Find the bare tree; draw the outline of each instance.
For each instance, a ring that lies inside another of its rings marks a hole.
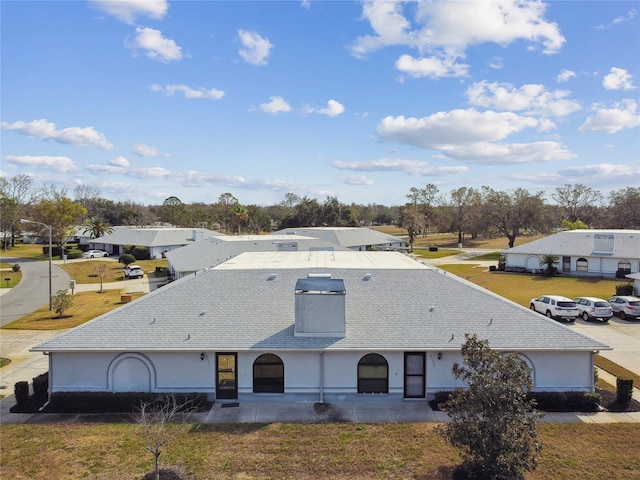
[[[96,266],[94,270],[95,270],[95,273],[99,276],[100,280],[100,288],[99,293],[103,293],[103,283],[107,268],[107,264],[105,263],[101,263]]]
[[[160,480],[159,458],[165,446],[178,438],[186,432],[186,425],[190,416],[195,410],[193,401],[188,400],[180,403],[174,394],[168,394],[163,401],[151,402],[142,402],[137,412],[133,415],[134,419],[141,427],[144,437],[147,449],[154,457],[154,471],[156,480]]]
[[[581,220],[590,226],[594,221],[599,207],[602,203],[602,196],[600,192],[582,184],[567,184],[562,187],[557,187],[555,193],[550,196],[561,206],[564,212],[564,219],[574,222]]]

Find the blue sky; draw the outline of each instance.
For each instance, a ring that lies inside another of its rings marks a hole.
[[[2,1],[1,176],[33,175],[35,185],[52,184],[72,190],[77,184],[97,187],[105,198],[156,205],[173,194],[185,202],[216,202],[221,193],[230,192],[243,204],[271,205],[282,201],[287,191],[321,200],[330,195],[345,203],[400,205],[411,188],[433,183],[445,194],[462,186],[508,190],[520,187],[549,194],[566,183],[580,183],[603,192],[640,184],[640,1],[568,1],[532,2],[525,0],[399,2],[395,1],[115,1]]]

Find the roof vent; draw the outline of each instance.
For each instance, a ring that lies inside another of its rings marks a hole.
[[[271,281],[275,280],[277,278],[277,274],[276,273],[273,273],[269,274],[268,280]]]
[[[370,273],[366,273],[363,278],[363,281],[367,281],[371,280],[372,276],[372,274]]]

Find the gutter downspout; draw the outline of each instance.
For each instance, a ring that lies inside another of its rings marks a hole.
[[[319,364],[320,370],[320,377],[319,386],[320,390],[319,392],[320,396],[319,401],[320,403],[324,403],[324,352],[320,352],[320,366]]]
[[[47,393],[47,400],[38,410],[41,412],[46,410],[46,409],[49,405],[51,401],[51,393],[52,371],[52,358],[49,352],[44,352],[42,353],[48,357],[48,359],[49,369]]]

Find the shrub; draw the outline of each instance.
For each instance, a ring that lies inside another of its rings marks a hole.
[[[625,405],[631,402],[632,397],[633,389],[633,378],[626,378],[618,377],[616,381],[617,393],[616,402]]]
[[[70,249],[66,254],[68,259],[73,259],[82,258],[83,254],[84,253],[80,250],[76,249]]]
[[[135,248],[134,246],[132,253],[136,260],[145,260],[150,258],[150,256],[148,248],[143,246],[136,246]]]
[[[135,262],[136,258],[132,255],[128,253],[125,253],[119,257],[118,262],[123,264],[126,266],[130,264]]]
[[[116,393],[104,392],[55,392],[51,394],[47,412],[68,413],[132,413],[137,411],[141,403],[152,403],[159,394],[143,392],[120,392]],[[206,411],[211,407],[211,403],[207,400],[207,394],[191,393],[189,394],[174,394],[175,398],[181,403],[185,404],[188,402],[200,411]]]
[[[12,265],[12,271],[15,272],[19,272],[21,268],[19,264],[18,265],[17,263]]]
[[[633,286],[630,282],[629,284],[623,285],[617,285],[616,288],[616,295],[624,296],[628,296],[633,295],[634,291],[633,290]]]
[[[34,395],[40,397],[46,397],[48,393],[48,372],[46,372],[33,378],[33,387]]]
[[[18,381],[14,386],[14,393],[16,401],[19,405],[24,405],[28,403],[29,395],[29,385],[27,381]]]
[[[582,392],[531,392],[527,395],[535,401],[537,409],[548,412],[594,412],[599,411],[600,395],[596,393]]]

